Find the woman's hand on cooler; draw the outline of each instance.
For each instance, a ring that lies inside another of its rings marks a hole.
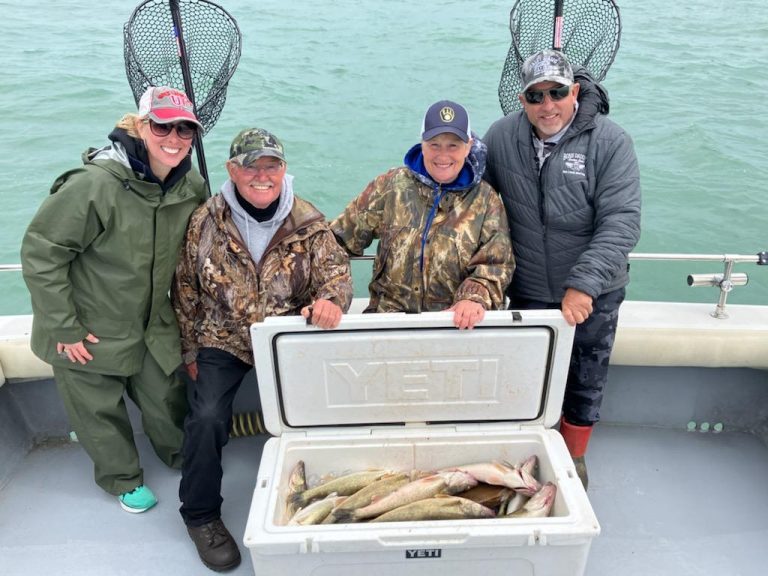
[[[485,309],[481,304],[470,300],[460,300],[451,306],[448,310],[454,311],[454,325],[459,329],[472,329],[478,323],[482,321],[484,317]]]

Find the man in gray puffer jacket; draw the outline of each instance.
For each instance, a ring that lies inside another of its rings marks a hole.
[[[628,255],[639,239],[641,202],[638,164],[631,139],[621,128],[606,117],[609,107],[606,91],[583,69],[574,71],[563,53],[546,49],[529,56],[521,70],[523,91],[519,98],[525,110],[503,117],[492,125],[483,139],[489,150],[484,178],[501,194],[506,209],[517,268],[508,292],[511,309],[560,308],[568,324],[577,325],[561,420],[560,429],[586,488],[587,478],[584,456],[593,426],[598,420],[618,318],[618,311],[628,283]]]

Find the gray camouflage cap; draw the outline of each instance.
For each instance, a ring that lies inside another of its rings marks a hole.
[[[236,161],[243,166],[248,166],[257,159],[266,156],[274,157],[279,159],[285,161],[283,145],[278,138],[266,130],[259,128],[250,128],[242,131],[235,137],[231,144],[229,158]]]
[[[521,84],[524,92],[532,85],[542,82],[550,81],[558,83],[565,86],[571,86],[574,82],[574,77],[571,65],[564,54],[559,51],[549,49],[537,52],[527,58],[524,62],[521,71]]]

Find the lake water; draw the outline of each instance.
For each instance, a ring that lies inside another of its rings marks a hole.
[[[401,163],[405,151],[418,140],[422,115],[429,103],[446,97],[460,102],[469,109],[474,130],[481,135],[501,113],[496,90],[510,41],[508,19],[513,2],[408,0],[312,2],[308,0],[223,0],[219,2],[237,21],[243,36],[243,55],[229,87],[225,110],[203,143],[213,188],[217,190],[226,175],[223,167],[231,138],[242,128],[260,125],[283,139],[297,192],[312,201],[332,219],[375,175]],[[752,254],[768,249],[767,214],[768,141],[765,100],[768,93],[768,13],[763,0],[693,0],[684,4],[662,0],[620,1],[623,29],[621,47],[604,83],[611,96],[611,116],[633,136],[641,166],[643,193],[643,233],[637,252]],[[78,164],[84,148],[102,145],[118,117],[136,108],[124,72],[122,28],[137,4],[116,0],[11,2],[0,0],[0,192],[4,201],[0,231],[0,264],[19,263],[19,239],[57,174]],[[686,287],[686,274],[693,272],[722,272],[722,264],[633,262],[630,298],[716,302],[716,289]],[[768,268],[742,263],[735,271],[750,273],[749,286],[735,289],[728,302],[768,304]],[[0,313],[29,313],[29,299],[18,272],[5,272],[1,279]],[[355,264],[356,294],[364,295],[368,262]]]

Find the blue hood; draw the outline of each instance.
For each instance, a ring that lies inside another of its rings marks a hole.
[[[479,183],[485,170],[487,147],[473,131],[472,136],[473,142],[470,152],[456,180],[448,184],[443,185],[443,190],[450,191],[462,190],[473,187]],[[411,171],[417,179],[434,189],[439,186],[428,173],[425,167],[420,142],[407,152],[404,158],[404,163]]]

